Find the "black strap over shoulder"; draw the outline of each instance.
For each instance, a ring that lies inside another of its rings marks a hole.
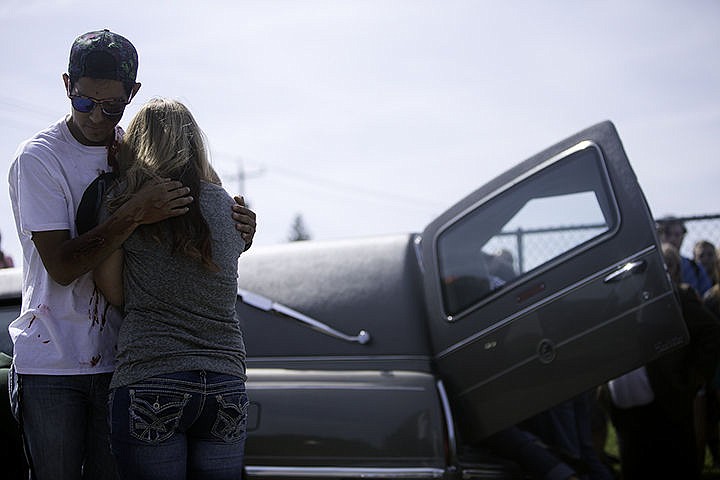
[[[77,210],[75,222],[78,235],[85,233],[98,225],[103,199],[108,189],[114,181],[116,176],[115,172],[107,172],[99,175],[86,189],[83,195]]]

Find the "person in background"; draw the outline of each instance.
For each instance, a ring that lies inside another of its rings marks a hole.
[[[587,480],[610,480],[614,478],[612,472],[602,461],[595,447],[592,429],[592,409],[597,390],[593,389],[561,403],[535,415],[524,421],[521,426],[538,437],[554,451],[562,453],[561,458],[570,457],[583,466],[583,471],[578,472],[578,477]]]
[[[80,35],[72,44],[67,73],[62,76],[64,91],[71,105],[70,113],[20,145],[9,170],[9,193],[23,254],[23,290],[20,316],[9,325],[9,332],[14,344],[14,358],[9,378],[13,411],[20,424],[33,480],[116,479],[118,474],[110,448],[107,401],[109,383],[114,369],[117,334],[121,318],[96,289],[91,271],[118,249],[137,227],[184,215],[193,201],[188,188],[178,181],[166,179],[149,182],[105,221],[83,234],[78,234],[75,227],[76,211],[86,188],[100,173],[111,171],[115,164],[115,154],[123,133],[118,124],[125,110],[142,85],[136,81],[138,57],[135,47],[124,37],[105,29]],[[238,237],[246,234],[245,244],[250,245],[255,231],[255,214],[240,204],[227,209],[228,223],[240,222]]]
[[[718,284],[719,279],[717,250],[714,244],[706,240],[700,240],[694,245],[693,249],[694,261],[704,269],[712,285]]]
[[[703,300],[706,307],[717,316],[720,318],[720,282],[716,281],[708,292],[703,296]],[[713,245],[709,242],[698,242],[696,248],[701,244],[703,253],[702,258],[706,263],[711,258],[713,258],[715,263],[714,270],[716,274],[720,273],[720,256],[717,249],[712,256],[710,255],[707,247]],[[712,268],[709,264],[703,263],[703,266],[707,269]]]
[[[720,468],[720,365],[713,379],[707,383],[698,395],[697,404],[697,415],[698,445],[706,445],[711,455],[713,464],[716,468]],[[703,267],[713,282],[713,286],[703,295],[703,304],[720,320],[720,285],[718,281],[718,257],[716,248],[710,241],[702,240],[696,243],[693,250],[695,261]],[[704,450],[700,455],[699,461],[704,462]]]
[[[189,187],[194,200],[185,215],[138,228],[111,257],[94,270],[95,281],[107,299],[125,312],[118,337],[117,365],[111,381],[111,441],[121,477],[128,480],[197,478],[223,480],[238,479],[242,477],[248,401],[245,389],[245,349],[242,332],[236,313],[238,259],[245,245],[223,213],[234,201],[224,190],[209,163],[202,132],[188,109],[180,101],[158,98],[143,105],[131,122],[120,149],[118,180],[108,194],[109,212],[119,209],[147,184],[162,178],[176,178]]]
[[[678,293],[683,317],[689,330],[690,342],[681,348],[666,354],[646,365],[609,382],[608,389],[610,418],[617,434],[623,480],[666,478],[699,479],[701,471],[695,430],[694,403],[697,392],[701,385],[713,378],[720,356],[720,322],[702,304],[695,290],[682,282],[680,254],[674,245],[663,243],[662,249],[668,271]]]
[[[712,287],[712,282],[703,268],[691,259],[681,255],[681,281],[688,284],[702,297],[706,291]],[[658,235],[661,243],[668,243],[672,245],[680,252],[687,229],[682,221],[672,216],[668,216],[661,219],[657,220],[656,225]]]
[[[517,425],[513,425],[489,436],[481,441],[482,446],[503,457],[510,459],[518,464],[524,475],[535,480],[579,480],[578,469],[568,463],[568,456],[560,457],[557,451],[552,450],[534,434]]]
[[[12,257],[9,257],[11,256],[5,254],[4,251],[0,250],[0,268],[10,268],[14,267],[14,263]],[[0,237],[0,244],[1,242],[1,235]]]
[[[714,245],[709,242],[701,241],[696,246],[696,256],[702,257],[704,266],[706,270],[712,269],[717,275],[720,274],[720,255],[716,249],[713,254],[709,254],[708,247]],[[716,281],[708,292],[704,294],[703,299],[705,306],[719,318],[720,318],[720,282]],[[714,259],[714,269],[709,263],[710,258]],[[702,250],[702,255],[697,254],[698,246],[700,246]],[[719,278],[716,275],[716,280]]]

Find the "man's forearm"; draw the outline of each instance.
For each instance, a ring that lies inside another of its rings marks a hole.
[[[67,285],[82,275],[94,269],[113,252],[122,246],[123,242],[128,238],[139,224],[130,213],[119,210],[104,222],[86,233],[71,239],[68,231],[33,232],[33,240],[47,271],[56,282],[62,285]]]
[[[179,182],[168,179],[161,179],[148,182],[116,210],[106,221],[76,238],[70,238],[69,231],[33,232],[33,239],[47,271],[54,280],[65,286],[80,276],[94,269],[114,251],[118,249],[139,225],[155,223],[173,217],[185,214],[188,210],[187,205],[194,200],[189,194],[190,190]]]

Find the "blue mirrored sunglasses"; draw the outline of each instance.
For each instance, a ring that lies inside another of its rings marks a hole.
[[[130,103],[131,99],[130,97],[127,101],[109,100],[98,101],[90,97],[68,93],[68,97],[71,99],[72,107],[79,112],[84,113],[89,113],[93,111],[95,107],[99,105],[103,114],[109,117],[116,117],[122,115],[126,106]]]

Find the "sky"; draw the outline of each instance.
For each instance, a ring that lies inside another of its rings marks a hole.
[[[0,40],[3,62],[0,72],[0,196],[2,249],[19,261],[21,254],[7,191],[7,174],[18,144],[71,111],[62,83],[72,40],[86,31],[108,28],[131,39],[138,51],[140,91],[120,123],[125,127],[140,104],[156,96],[174,97],[188,105],[207,136],[214,165],[230,193],[243,193],[258,217],[257,246],[286,242],[298,214],[314,240],[329,240],[420,231],[438,215],[472,191],[519,162],[582,129],[606,119],[614,122],[654,215],[696,215],[720,213],[717,197],[720,166],[715,143],[720,137],[720,0],[500,1],[466,0],[198,0],[104,2],[63,0],[0,0]]]

